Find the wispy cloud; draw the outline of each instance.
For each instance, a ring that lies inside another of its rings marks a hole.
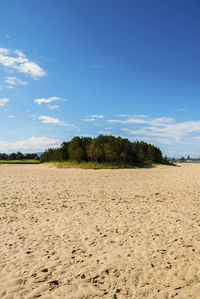
[[[82,121],[89,122],[94,122],[95,120],[95,118],[84,118],[86,119],[81,119]]]
[[[37,64],[36,63],[31,61],[19,50],[13,50],[2,48],[0,48],[0,64],[9,69],[19,71],[17,72],[23,73],[30,76],[34,79],[37,79],[46,75],[45,71]]]
[[[65,101],[65,99],[57,97],[51,97],[47,98],[38,98],[34,100],[34,102],[40,105],[40,104],[44,103],[48,104],[56,101]]]
[[[42,123],[47,124],[53,124],[62,126],[67,127],[70,129],[74,129],[77,128],[76,125],[68,123],[64,121],[58,120],[60,119],[49,117],[50,116],[41,115],[43,116],[39,116],[38,119],[42,121]]]
[[[107,120],[108,123],[112,123],[127,124],[147,124],[151,125],[162,126],[163,124],[172,122],[175,119],[171,118],[163,117],[152,119],[147,119],[146,116],[142,118],[141,116],[136,116],[138,117],[128,118],[124,120],[118,119],[113,119]]]
[[[104,118],[104,115],[98,115],[97,114],[89,116],[92,118],[97,118],[101,119]]]
[[[155,141],[164,144],[169,144],[174,142],[183,143],[187,144],[192,142],[191,136],[195,134],[200,134],[200,120],[194,121],[190,121],[178,122],[173,118],[167,117],[151,118],[145,115],[145,116],[141,115],[135,116],[130,118],[130,117],[123,119],[113,119],[107,120],[108,123],[115,124],[126,125],[126,127],[120,128],[120,131],[127,132],[127,134],[134,136],[133,138],[140,136],[140,140],[146,138],[150,138]],[[197,136],[193,138],[198,138],[198,136]]]
[[[111,119],[107,120],[107,122],[112,124],[116,123],[121,124],[143,124],[147,123],[147,121],[142,119],[136,118],[129,118],[131,119],[121,120]]]
[[[138,118],[144,118],[149,117],[147,115],[143,114],[136,114],[131,117]],[[119,114],[117,115],[118,117],[127,118],[131,116],[127,114],[126,114]]]
[[[0,106],[4,106],[8,101],[9,103],[9,99],[7,98],[0,98]]]
[[[124,114],[119,114],[116,116],[121,117],[128,117],[130,115]]]
[[[4,81],[4,82],[9,85],[5,86],[8,88],[12,88],[17,85],[25,85],[29,84],[25,81],[19,79],[13,76],[11,77],[6,77]]]
[[[50,110],[54,110],[59,108],[59,105],[48,105],[48,107]]]
[[[39,116],[38,118],[40,121],[41,119],[43,123],[48,124],[59,124],[62,122],[58,119],[47,116],[41,115],[43,116]]]
[[[3,141],[5,140],[0,140],[0,144],[1,152],[5,152],[8,153],[20,151],[23,152],[38,152],[43,151],[51,147],[54,148],[60,146],[61,142],[60,140],[56,138],[38,137],[33,136],[30,139],[13,142]]]
[[[104,115],[97,114],[93,114],[93,115],[88,116],[85,118],[81,119],[82,121],[89,122],[93,122],[97,119],[103,119],[104,117]]]

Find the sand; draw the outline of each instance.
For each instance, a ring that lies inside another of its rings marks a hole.
[[[200,165],[185,164],[179,167],[164,166],[148,169],[94,170],[72,169],[59,169],[43,165],[0,165],[0,298],[43,298],[137,298],[200,298]]]

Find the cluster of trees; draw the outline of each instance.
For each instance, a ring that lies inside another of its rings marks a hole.
[[[20,152],[16,152],[18,153],[12,153],[9,155],[5,153],[0,153],[0,160],[25,160],[23,159],[27,160],[32,159],[36,160],[39,159],[38,155],[35,153],[30,153],[24,154]]]
[[[80,137],[76,136],[69,142],[63,142],[60,148],[54,149],[49,149],[44,152],[40,157],[40,162],[55,161],[62,161],[71,160],[76,161],[79,163],[82,161],[90,161],[108,163],[133,164],[149,162],[162,163],[166,163],[167,159],[162,157],[162,153],[159,148],[151,144],[142,141],[140,142],[138,141],[132,142],[126,139],[120,137],[108,136],[99,135],[97,138],[84,137]]]

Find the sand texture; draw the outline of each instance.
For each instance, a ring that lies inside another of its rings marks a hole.
[[[200,299],[200,165],[185,164],[179,167],[165,166],[147,169],[95,170],[71,169],[59,169],[43,165],[0,165],[0,298],[8,299],[17,298],[40,298],[44,299],[59,298],[134,298],[138,299],[145,298],[195,298]]]

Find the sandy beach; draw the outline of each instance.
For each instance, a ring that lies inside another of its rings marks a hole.
[[[165,299],[170,298],[200,298],[200,164],[185,164],[178,167],[166,166],[144,169],[98,170],[68,169],[60,169],[43,165],[0,165],[0,298],[8,299],[15,298],[40,298],[44,299],[57,298],[161,298]]]

